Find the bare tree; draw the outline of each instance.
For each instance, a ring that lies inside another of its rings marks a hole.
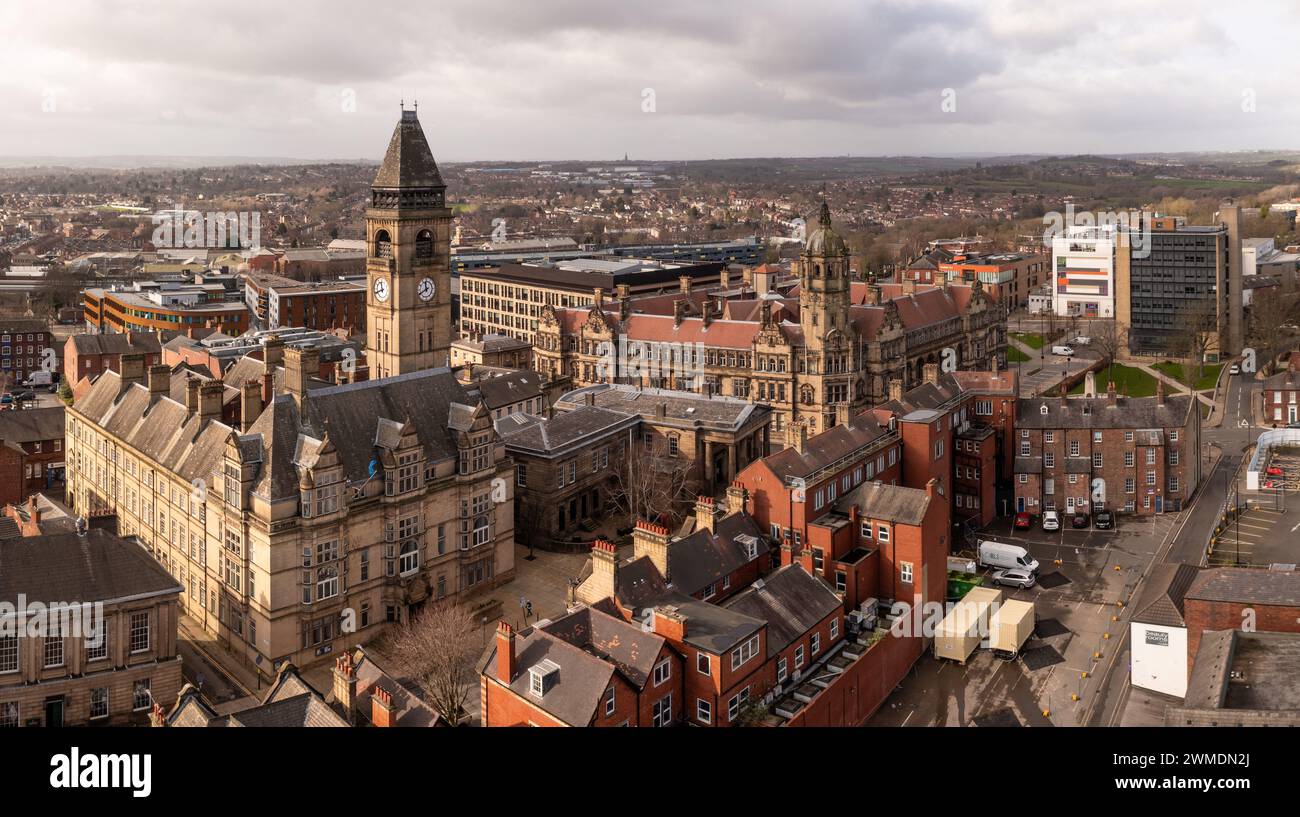
[[[680,520],[683,505],[694,499],[694,481],[691,477],[692,463],[688,458],[671,452],[668,441],[656,435],[648,445],[643,441],[633,442],[615,473],[613,484],[613,499],[620,511],[626,514],[630,521],[638,519],[654,520],[665,513],[675,522]]]
[[[1107,383],[1113,382],[1113,367],[1115,359],[1127,344],[1127,329],[1118,321],[1113,319],[1092,321],[1089,329],[1092,345],[1098,352],[1107,367]]]
[[[538,537],[544,533],[544,523],[548,509],[538,502],[530,499],[522,492],[518,492],[515,498],[514,534],[516,543],[528,545],[531,557],[532,551]]]
[[[1257,290],[1252,300],[1247,323],[1247,343],[1256,349],[1258,361],[1265,373],[1271,371],[1281,346],[1290,343],[1291,333],[1283,327],[1296,323],[1300,305],[1300,300],[1295,293],[1283,292],[1278,287],[1278,291]]]
[[[1218,347],[1218,332],[1217,317],[1213,301],[1201,301],[1189,304],[1178,310],[1176,318],[1176,330],[1173,338],[1175,351],[1185,356],[1184,366],[1187,382],[1194,383],[1203,375],[1205,359],[1210,349]]]
[[[419,685],[436,711],[454,724],[463,712],[474,680],[474,665],[481,648],[481,628],[469,609],[445,598],[429,604],[396,633],[389,651],[397,667]]]

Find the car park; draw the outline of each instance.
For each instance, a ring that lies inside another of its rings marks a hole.
[[[1056,531],[1060,529],[1061,520],[1057,511],[1049,510],[1044,513],[1042,519],[1042,529],[1046,531]]]
[[[1114,512],[1104,509],[1096,512],[1093,517],[1093,522],[1094,528],[1106,530],[1113,528],[1115,521]]]
[[[1026,512],[1019,512],[1015,514],[1014,521],[1014,528],[1024,530],[1032,528],[1032,518],[1030,514]]]
[[[1016,568],[1014,569],[998,569],[992,573],[990,579],[995,585],[1017,587],[1023,589],[1034,586],[1036,582],[1034,575],[1031,571]]]

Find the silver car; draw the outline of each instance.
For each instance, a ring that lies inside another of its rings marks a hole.
[[[998,569],[991,574],[991,580],[994,584],[1002,586],[1017,587],[1023,589],[1034,586],[1036,581],[1032,572],[1021,569]]]

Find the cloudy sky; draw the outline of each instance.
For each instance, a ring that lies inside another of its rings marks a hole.
[[[226,0],[6,0],[0,7],[0,30],[9,34],[0,55],[0,156],[180,155],[379,159],[398,114],[399,99],[419,100],[421,120],[439,160],[666,158],[916,154],[1125,152],[1299,148],[1300,106],[1295,99],[1300,56],[1294,42],[1300,6],[1288,0],[1240,4],[1194,0],[1090,0],[1084,3],[1044,3],[1039,0],[474,0],[320,0],[309,2]]]

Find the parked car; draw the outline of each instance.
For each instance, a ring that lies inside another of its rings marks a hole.
[[[11,393],[7,393],[0,397],[0,404],[7,405],[11,405],[14,401],[14,397]]]
[[[1115,520],[1114,514],[1111,510],[1104,509],[1096,512],[1093,517],[1093,524],[1095,529],[1113,529]]]
[[[1024,530],[1032,528],[1032,518],[1030,514],[1026,512],[1019,512],[1015,514],[1014,521],[1014,528]]]
[[[1047,511],[1043,514],[1042,521],[1042,529],[1046,531],[1056,531],[1060,529],[1061,522],[1059,513],[1055,511]]]
[[[1089,515],[1085,512],[1080,511],[1073,514],[1071,521],[1072,527],[1076,529],[1087,528],[1089,525]]]
[[[994,571],[991,575],[991,580],[995,585],[1027,588],[1034,586],[1036,582],[1033,572],[1017,568],[1015,569],[1001,569]]]
[[[1283,476],[1283,471],[1280,467],[1274,466],[1269,466],[1266,470],[1267,475],[1272,476]]]
[[[32,391],[24,391],[16,394],[14,399],[19,402],[36,401],[36,394]]]

